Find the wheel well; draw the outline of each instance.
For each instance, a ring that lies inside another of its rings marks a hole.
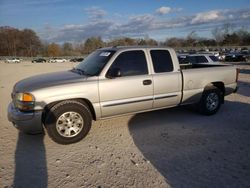
[[[203,89],[206,90],[210,89],[214,87],[215,87],[219,89],[222,93],[222,101],[220,102],[224,103],[225,89],[224,83],[222,82],[213,82],[209,84]]]
[[[223,82],[213,82],[213,84],[212,82],[213,86],[218,87],[216,88],[220,89],[223,94],[224,97],[225,91],[225,87]]]
[[[214,87],[218,88],[223,94],[224,96],[225,92],[225,87],[223,82],[213,82],[205,86],[204,90],[208,90]]]
[[[75,99],[78,101],[84,104],[86,104],[91,112],[93,120],[96,120],[96,116],[94,108],[91,102],[87,99]]]
[[[89,100],[80,98],[75,98],[77,99],[68,99],[71,100],[77,101],[87,106],[89,109],[91,113],[93,120],[96,120],[96,116],[93,106]],[[46,117],[52,107],[60,102],[64,101],[62,100],[60,101],[58,101],[50,103],[45,106],[43,110],[42,118],[42,122],[45,123]]]

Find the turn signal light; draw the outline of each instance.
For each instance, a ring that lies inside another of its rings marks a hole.
[[[29,94],[25,93],[23,95],[23,101],[26,102],[32,102],[33,100],[33,96]]]

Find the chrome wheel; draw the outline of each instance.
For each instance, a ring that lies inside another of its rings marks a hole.
[[[213,111],[214,110],[218,107],[219,103],[219,96],[215,93],[212,93],[208,94],[208,95],[206,99],[206,106],[209,111]]]
[[[57,120],[56,125],[56,129],[59,134],[64,137],[74,137],[80,133],[83,128],[84,124],[83,118],[82,117],[79,113],[75,112],[64,112]]]

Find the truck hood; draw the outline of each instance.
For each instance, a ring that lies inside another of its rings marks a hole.
[[[16,84],[14,87],[14,92],[30,92],[35,90],[53,86],[66,84],[78,82],[86,80],[87,76],[83,75],[80,75],[74,72],[68,71],[62,71],[64,72],[59,72],[44,74],[30,77],[22,80],[16,83]]]

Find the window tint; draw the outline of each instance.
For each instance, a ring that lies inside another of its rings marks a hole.
[[[111,67],[112,69],[115,68],[119,68],[121,73],[121,76],[126,76],[141,75],[148,74],[147,62],[145,56],[144,52],[140,50],[136,50],[138,51],[131,51],[123,52],[116,58]]]
[[[178,56],[179,64],[185,64],[189,63],[187,57],[185,56]]]
[[[196,63],[207,63],[208,61],[205,56],[196,56]]]
[[[152,58],[153,64],[154,69],[155,73],[168,72],[174,71],[173,70],[173,65],[171,57],[169,51],[165,50],[151,50],[150,53]]]
[[[209,56],[212,61],[215,62],[219,61],[219,59],[215,56]]]
[[[188,62],[192,64],[195,64],[196,62],[196,57],[194,56],[188,56]]]
[[[85,74],[95,76],[93,75],[98,75],[102,70],[103,68],[113,55],[115,52],[115,51],[97,50],[92,53],[79,64],[76,67],[76,69],[79,69],[83,71],[84,73]]]

